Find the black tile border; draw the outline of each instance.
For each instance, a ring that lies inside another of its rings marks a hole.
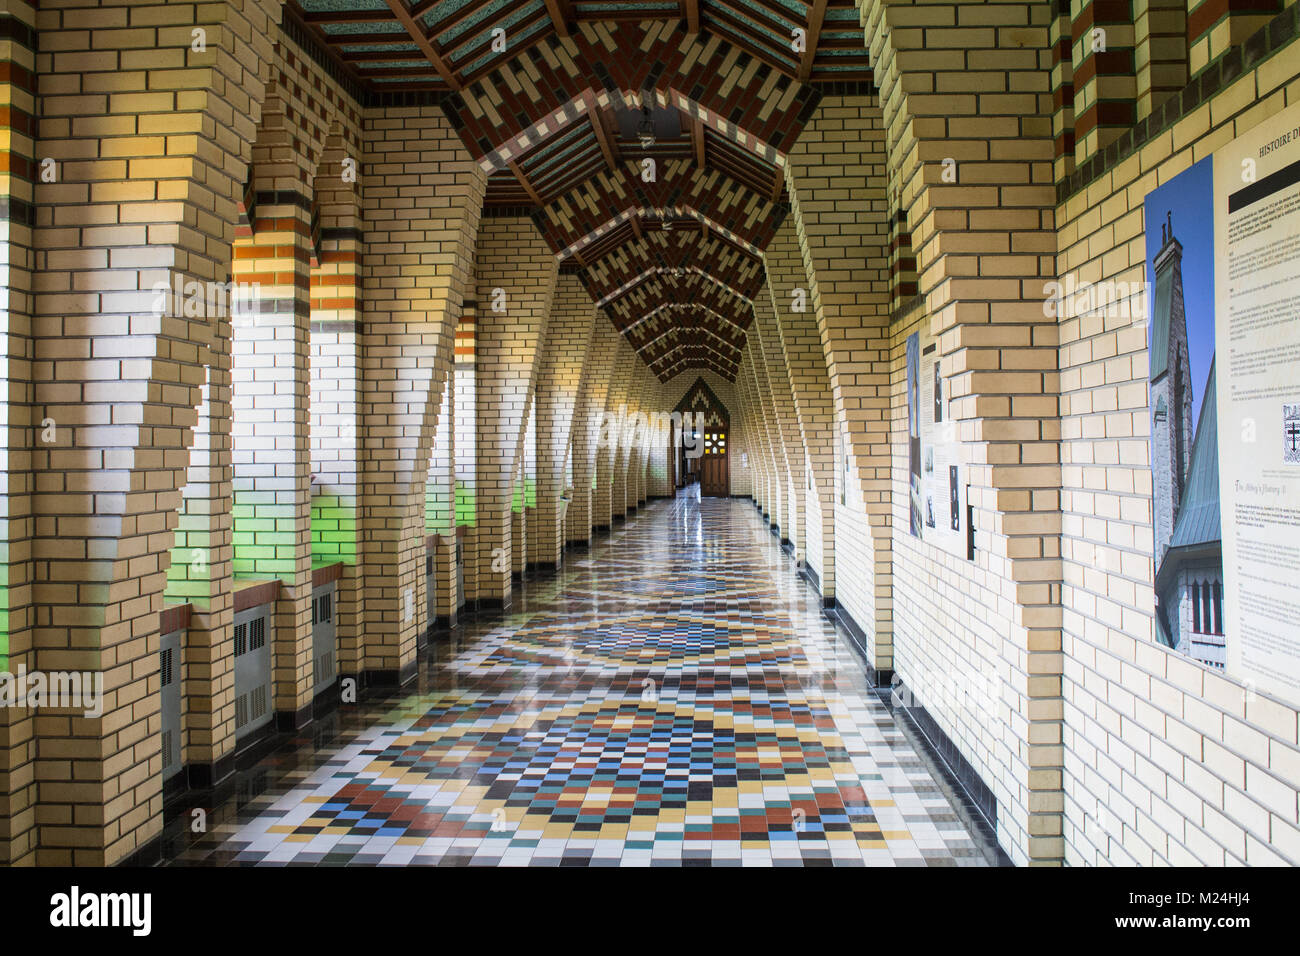
[[[996,840],[998,807],[996,797],[976,770],[897,674],[894,674],[889,693],[880,695],[891,713],[900,715],[912,725],[930,756],[936,760],[944,775],[958,790],[977,820],[980,830],[987,836],[991,836],[999,857],[998,865],[1011,866],[1011,861]]]
[[[1085,188],[1118,163],[1128,159],[1150,140],[1172,126],[1250,70],[1287,47],[1300,33],[1300,3],[1285,9],[1243,43],[1229,49],[1199,72],[1180,92],[1171,95],[1148,117],[1129,129],[1116,141],[1090,157],[1070,175],[1056,184],[1056,201],[1059,206]]]

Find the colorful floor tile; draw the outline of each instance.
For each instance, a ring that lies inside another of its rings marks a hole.
[[[239,776],[235,794],[207,812],[207,828],[196,835],[189,812],[172,812],[165,840],[170,863],[178,865],[788,866],[989,865],[1000,861],[986,828],[867,684],[860,660],[820,610],[820,598],[797,575],[751,503],[685,495],[649,505],[584,555],[569,554],[559,575],[520,586],[512,613],[473,622],[427,649],[417,684],[402,694],[341,709]]]

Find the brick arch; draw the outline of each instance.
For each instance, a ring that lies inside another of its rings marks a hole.
[[[55,606],[52,615],[14,642],[19,649],[39,647],[32,663],[43,669],[75,666],[103,672],[107,706],[102,718],[66,717],[68,736],[78,739],[71,770],[64,737],[45,738],[58,745],[47,753],[32,732],[34,768],[8,767],[10,776],[34,773],[35,781],[77,778],[87,791],[103,792],[105,815],[96,822],[76,811],[77,798],[35,784],[10,796],[10,819],[28,821],[8,830],[9,862],[103,865],[117,862],[154,837],[161,829],[161,783],[156,773],[158,695],[148,687],[156,672],[157,635],[169,557],[201,396],[205,367],[228,333],[229,318],[206,293],[195,296],[193,308],[155,307],[154,284],[190,281],[211,286],[227,283],[242,189],[272,56],[270,37],[280,4],[266,1],[242,6],[198,7],[161,2],[171,23],[178,15],[214,18],[190,21],[207,31],[208,53],[203,65],[171,70],[167,91],[121,88],[105,102],[104,115],[130,121],[134,133],[115,142],[114,157],[131,156],[130,182],[148,197],[100,199],[88,190],[81,205],[103,205],[108,216],[87,219],[118,226],[71,230],[66,288],[125,289],[64,300],[36,297],[36,411],[57,421],[65,440],[33,448],[33,469],[63,475],[63,488],[50,490],[37,507],[60,517],[31,540],[36,569],[33,600]],[[107,156],[66,167],[57,192],[36,191],[36,204],[58,206],[82,183],[123,179]],[[43,21],[41,35],[72,53],[88,34],[71,8]],[[200,150],[201,137],[171,136],[164,157],[146,133],[220,129],[230,133]],[[70,159],[85,142],[52,134],[39,144],[37,155]],[[111,367],[67,364],[60,356],[76,354],[78,338],[86,342],[85,354],[112,354]],[[73,554],[57,526],[83,520],[88,550]],[[58,131],[62,107],[52,85],[44,94],[42,116]],[[58,250],[65,239],[37,228],[37,244],[49,253]],[[113,284],[78,283],[109,268],[114,265]],[[146,265],[123,267],[116,258],[138,262],[144,245],[152,247]],[[190,47],[189,30],[175,30],[177,46]],[[112,423],[92,417],[105,406],[114,409]],[[120,40],[95,33],[98,51]],[[17,754],[24,734],[8,733]],[[136,273],[129,286],[122,283],[123,271]],[[68,592],[61,581],[82,582]]]
[[[894,668],[910,685],[926,659],[955,667],[986,667],[999,673],[1002,700],[971,722],[955,709],[930,701],[936,722],[955,740],[981,740],[981,723],[1005,719],[1005,710],[1027,716],[1020,733],[964,753],[996,793],[1000,841],[1017,862],[1058,862],[1062,859],[1060,761],[1059,739],[1061,648],[1059,589],[1060,522],[1056,327],[1042,307],[1045,283],[1057,277],[1051,91],[1041,81],[1051,60],[1051,5],[1020,0],[980,5],[981,26],[966,25],[957,2],[948,5],[954,16],[942,17],[895,0],[859,0],[859,14],[880,100],[891,216],[905,218],[911,234],[922,314],[937,342],[963,444],[976,536],[975,560],[951,564],[962,584],[958,592],[937,596],[938,628],[911,621],[908,595],[895,593]],[[907,499],[897,466],[893,471],[893,580],[914,580],[937,567],[936,556],[909,536],[897,508]],[[901,366],[895,341],[890,373],[896,381]]]

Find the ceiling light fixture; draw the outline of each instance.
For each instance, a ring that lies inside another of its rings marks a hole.
[[[649,107],[642,107],[643,118],[639,123],[637,129],[637,137],[641,147],[647,149],[655,145],[656,139],[653,121]]]

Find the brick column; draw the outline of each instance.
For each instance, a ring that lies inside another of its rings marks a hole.
[[[1049,29],[1049,43],[1051,51],[1051,85],[1053,102],[1052,132],[1054,143],[1054,179],[1059,182],[1072,174],[1075,168],[1075,95],[1072,26],[1073,22],[1070,9],[1070,0],[1052,0],[1053,6]],[[905,216],[905,212],[899,210],[899,216]]]
[[[478,600],[505,607],[510,604],[513,555],[511,532],[512,481],[518,467],[539,349],[543,348],[546,319],[551,309],[558,276],[558,263],[531,220],[518,218],[484,219],[480,226],[475,267],[478,303],[476,404],[478,409],[476,503],[479,542],[478,565]]]
[[[596,485],[593,496],[593,529],[611,530],[617,497],[615,486],[621,427],[621,409],[625,411],[627,390],[633,365],[637,360],[622,334],[615,333],[617,337],[617,348],[612,368],[604,406],[597,417],[596,472]]]
[[[755,318],[750,335],[758,337],[763,352],[773,396],[773,409],[782,437],[788,471],[788,526],[782,526],[783,535],[794,546],[796,562],[803,562],[806,546],[804,530],[805,454],[786,361],[769,287],[757,297],[754,303]]]
[[[1243,43],[1283,10],[1284,0],[1186,0],[1186,20],[1189,74],[1192,78],[1231,47]]]
[[[104,715],[86,718],[81,710],[43,712],[41,755],[34,764],[39,814],[21,820],[11,815],[10,847],[27,854],[33,842],[19,832],[40,825],[37,864],[113,865],[161,832],[158,671],[159,615],[204,375],[229,279],[230,249],[269,59],[277,5],[235,2],[207,7],[162,2],[129,6],[61,7],[40,12],[40,54],[41,138],[32,155],[55,160],[56,180],[35,187],[40,224],[34,241],[41,254],[33,354],[32,421],[52,420],[54,441],[33,443],[32,471],[43,478],[33,508],[46,519],[35,525],[32,601],[41,608],[27,636],[11,636],[11,648],[36,647],[29,667],[103,673]],[[205,30],[207,51],[192,50],[193,28]],[[181,289],[181,301],[152,289]],[[220,139],[200,141],[214,130],[224,131]]]
[[[312,565],[342,562],[343,572],[335,591],[335,623],[340,673],[357,673],[361,656],[358,519],[360,469],[361,339],[363,238],[360,184],[352,181],[351,166],[359,160],[360,144],[348,144],[337,130],[328,137],[313,183],[319,218],[318,263],[312,268],[310,292],[310,434],[312,489],[310,524]]]
[[[598,317],[589,296],[575,274],[561,274],[559,279],[546,334],[546,346],[539,361],[536,395],[537,437],[537,499],[535,538],[537,544],[535,561],[544,567],[558,566],[564,544],[560,497],[564,491],[566,456],[575,432],[575,414],[589,361],[589,348]],[[578,479],[575,457],[575,485]]]
[[[607,397],[620,335],[605,316],[598,312],[593,321],[588,363],[589,367],[584,373],[584,386],[579,395],[573,427],[574,499],[570,506],[569,539],[571,543],[589,544],[594,525],[599,524],[598,493],[597,480],[601,421]]]
[[[465,590],[464,598],[467,603],[477,599],[477,524],[475,503],[476,481],[476,338],[477,302],[471,297],[466,299],[455,332],[454,401],[454,425],[455,521],[457,539],[461,546],[460,568]]]
[[[1137,83],[1134,61],[1135,33],[1131,3],[1111,0],[1084,0],[1072,18],[1072,54],[1074,95],[1075,161],[1078,165],[1113,142],[1136,122]]]
[[[1050,6],[1012,1],[979,5],[982,27],[962,27],[961,4],[920,8],[891,0],[862,0],[860,9],[884,112],[888,149],[912,230],[926,319],[936,339],[969,478],[969,498],[975,530],[974,561],[947,555],[911,536],[895,514],[895,668],[996,794],[1000,842],[1017,861],[1051,863],[1061,860],[1061,681],[1059,393],[1055,321],[1043,309],[1044,283],[1055,278],[1053,98],[1042,82],[1042,65],[1050,59]],[[990,675],[998,692],[958,701],[925,682],[925,675],[955,668]],[[896,503],[906,503],[902,342],[896,342]],[[915,584],[926,579],[954,582],[942,593]],[[957,161],[945,177],[944,157]]]
[[[233,571],[236,578],[279,579],[281,587],[272,618],[272,694],[277,726],[299,726],[311,716],[312,654],[310,622],[311,568],[309,405],[310,401],[310,279],[312,198],[306,190],[315,159],[302,153],[283,99],[274,87],[269,89],[253,157],[255,208],[248,234],[241,234],[234,244],[232,274],[236,283],[249,286],[248,310],[234,318],[232,344]]]
[[[1186,86],[1188,79],[1187,1],[1183,0],[1132,0],[1135,30],[1135,57],[1137,100],[1136,116],[1139,121],[1148,117],[1170,97]]]
[[[364,114],[364,212],[363,423],[359,562],[364,600],[364,652],[361,669],[370,679],[383,683],[404,682],[415,675],[417,631],[426,626],[424,488],[444,389],[452,368],[458,318],[473,284],[472,265],[486,179],[437,105],[373,108]]]
[[[19,668],[34,669],[31,541],[34,531],[32,500],[35,476],[31,472],[31,450],[45,432],[38,417],[32,421],[33,291],[35,211],[33,185],[39,174],[36,164],[37,109],[35,68],[37,43],[35,9],[18,2],[6,2],[0,10],[4,39],[0,39],[0,127],[0,238],[5,242],[6,254],[0,258],[0,281],[8,292],[0,301],[0,377],[5,386],[0,396],[0,525],[0,669],[16,672]],[[38,795],[34,766],[36,754],[34,714],[29,708],[7,707],[0,711],[0,864],[32,863],[38,838],[35,804]]]
[[[819,578],[824,599],[835,596],[834,521],[836,498],[834,408],[826,360],[794,218],[787,217],[766,250],[767,272],[800,426],[812,486],[805,498],[807,561]],[[804,311],[795,311],[795,304],[802,299]],[[803,296],[796,296],[796,290],[802,290]]]
[[[845,588],[839,599],[866,634],[868,659],[876,669],[892,668],[891,533],[891,431],[889,230],[884,123],[876,96],[824,96],[789,155],[786,179],[809,287],[809,306],[815,313],[834,402],[837,436],[848,435],[860,504],[844,508],[837,522],[840,553],[846,556],[847,534],[854,536],[854,558],[841,566],[855,568],[854,586]],[[836,454],[843,455],[842,441],[836,441]],[[860,517],[865,513],[867,528],[860,528]],[[844,481],[841,457],[838,480]]]

